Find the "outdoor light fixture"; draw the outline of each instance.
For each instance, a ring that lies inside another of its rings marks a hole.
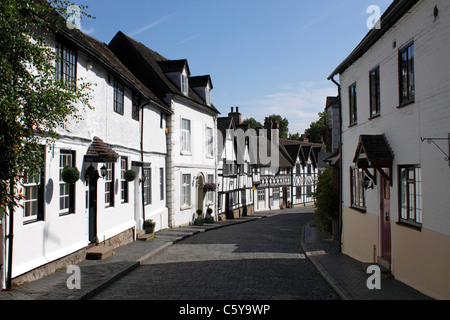
[[[364,187],[367,191],[367,189],[372,189],[374,188],[374,184],[371,180],[366,174],[363,179]]]
[[[107,168],[104,164],[100,169],[101,175],[104,179],[105,178],[107,174]]]

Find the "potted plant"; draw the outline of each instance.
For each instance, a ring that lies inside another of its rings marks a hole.
[[[195,219],[194,224],[195,225],[203,225],[203,220],[202,216],[203,212],[202,209],[199,209],[196,211],[197,215],[197,219]]]
[[[213,223],[214,221],[214,217],[213,219],[212,214],[213,210],[212,209],[208,207],[205,219],[204,218],[205,223]]]
[[[147,234],[153,234],[154,232],[155,227],[156,223],[151,219],[149,219],[144,222],[144,227]]]
[[[78,169],[75,167],[67,166],[63,168],[62,173],[62,179],[65,183],[72,184],[76,183],[79,179],[80,177],[80,173]]]
[[[124,173],[124,178],[127,182],[131,182],[135,180],[136,176],[136,172],[132,170],[126,170]]]

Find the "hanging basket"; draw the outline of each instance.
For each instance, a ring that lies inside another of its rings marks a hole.
[[[204,189],[207,191],[215,191],[216,189],[216,185],[213,183],[205,183],[204,185]]]
[[[127,182],[131,182],[135,180],[136,176],[136,175],[135,171],[131,170],[126,170],[124,173],[124,178]]]
[[[75,167],[66,166],[62,171],[62,179],[65,183],[72,184],[76,183],[79,179],[80,178],[80,174],[79,170]]]

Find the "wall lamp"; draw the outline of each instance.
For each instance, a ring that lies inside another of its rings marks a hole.
[[[372,189],[374,188],[374,184],[372,180],[366,175],[365,175],[363,179],[363,183],[364,187],[367,191],[367,189]]]

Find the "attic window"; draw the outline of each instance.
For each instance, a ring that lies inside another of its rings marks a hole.
[[[211,91],[208,87],[206,88],[205,89],[205,101],[208,106],[212,105],[211,104]]]
[[[188,93],[188,78],[185,73],[181,74],[181,89],[182,93],[187,95]]]

